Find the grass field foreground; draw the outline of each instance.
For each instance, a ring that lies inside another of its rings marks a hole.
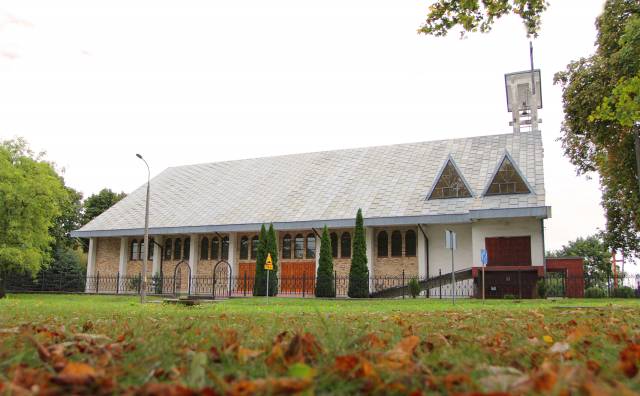
[[[0,394],[152,394],[163,395],[216,394],[239,395],[262,394],[305,394],[555,394],[630,395],[640,391],[640,302],[629,300],[496,301],[458,300],[455,306],[445,300],[336,300],[271,298],[268,303],[262,298],[237,299],[191,307],[152,303],[141,306],[134,297],[43,295],[12,295],[0,301]]]

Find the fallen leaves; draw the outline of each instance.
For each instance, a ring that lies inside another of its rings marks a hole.
[[[619,355],[620,362],[619,364],[620,368],[627,378],[631,378],[635,377],[638,373],[638,363],[640,363],[640,344],[630,344],[621,351]]]
[[[58,375],[53,378],[53,381],[60,384],[71,385],[88,385],[96,379],[97,373],[93,367],[85,363],[77,362],[69,362]]]

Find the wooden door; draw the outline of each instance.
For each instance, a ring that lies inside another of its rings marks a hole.
[[[288,293],[305,294],[313,294],[315,289],[315,261],[296,261],[294,262],[284,262],[281,264],[280,275],[280,292],[284,294]]]
[[[488,258],[488,266],[531,266],[531,240],[530,236],[522,236],[520,237],[499,237],[485,238],[485,242]]]
[[[238,278],[236,284],[236,291],[243,294],[249,295],[249,296],[253,294],[253,287],[254,283],[256,263],[239,263],[239,271]]]

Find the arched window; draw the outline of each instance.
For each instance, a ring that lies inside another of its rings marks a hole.
[[[394,257],[401,257],[402,255],[402,234],[401,232],[396,230],[392,232],[391,239],[391,255]]]
[[[351,236],[349,232],[343,232],[341,236],[341,257],[344,258],[350,258],[351,256]]]
[[[153,259],[155,244],[153,238],[150,238],[149,240],[148,259],[151,260]]]
[[[247,260],[248,258],[248,251],[249,247],[248,245],[249,241],[247,236],[242,236],[241,240],[240,241],[240,254],[239,258],[242,260]]]
[[[410,257],[416,256],[416,235],[415,231],[411,230],[410,230],[406,232],[405,237],[405,251],[406,249],[405,255],[408,256],[412,256]]]
[[[298,234],[295,236],[294,245],[294,258],[298,259],[302,259],[304,256],[304,238],[302,234]]]
[[[137,241],[138,240],[133,239],[131,243],[130,256],[130,260],[138,260],[139,256],[139,245]]]
[[[385,231],[381,231],[378,233],[377,244],[377,253],[378,257],[387,257],[388,255],[388,233]]]
[[[283,238],[282,245],[282,258],[285,259],[290,259],[291,257],[291,242],[292,242],[290,234],[286,234]]]
[[[251,259],[254,260],[257,258],[257,254],[259,245],[259,238],[258,236],[254,236],[251,241]]]
[[[201,241],[201,246],[200,259],[203,260],[208,260],[209,258],[209,242],[207,237],[203,237]]]
[[[144,240],[140,240],[139,245],[139,255],[137,258],[138,260],[142,260],[144,259],[144,255],[145,249]]]
[[[309,259],[315,259],[316,243],[315,235],[311,233],[307,235],[306,244],[306,258]]]
[[[228,259],[229,255],[229,238],[230,237],[226,236],[222,238],[221,247],[221,259],[226,260]]]
[[[332,254],[333,258],[337,258],[338,256],[338,248],[339,250],[338,243],[338,237],[336,233],[334,232],[333,231],[330,235],[331,245],[332,250]]]
[[[218,237],[213,237],[211,241],[211,259],[216,261],[219,257],[220,242]]]
[[[183,253],[183,259],[188,260],[190,257],[190,238],[185,238],[184,242]]]
[[[173,239],[169,238],[165,241],[164,248],[164,259],[166,260],[170,260],[172,256],[172,240]]]
[[[182,251],[181,246],[182,246],[181,241],[179,238],[176,238],[174,242],[174,249],[173,256],[174,260],[180,260]]]

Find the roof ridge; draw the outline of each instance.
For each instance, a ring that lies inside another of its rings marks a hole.
[[[351,151],[359,151],[367,149],[371,149],[387,147],[407,146],[419,144],[446,142],[452,142],[464,140],[469,140],[502,136],[514,136],[513,132],[509,132],[505,133],[501,133],[485,135],[479,135],[446,139],[441,139],[388,144],[384,145],[364,146],[348,148],[342,148],[330,150],[311,151],[295,153],[271,155],[234,159],[219,161],[201,162],[189,164],[170,166],[164,169],[173,169],[214,164],[223,164],[244,161],[263,159],[268,159],[300,156],[314,154],[333,153]]]

